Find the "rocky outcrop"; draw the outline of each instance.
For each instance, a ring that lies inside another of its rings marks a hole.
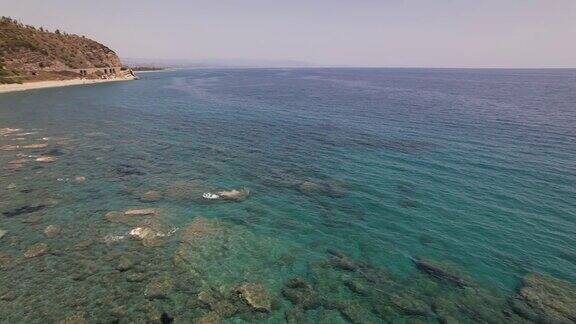
[[[417,258],[414,262],[416,263],[416,267],[422,272],[427,274],[435,278],[446,282],[462,288],[469,286],[472,286],[472,281],[464,275],[457,269],[449,264],[442,263],[432,260],[425,258]]]
[[[41,256],[45,254],[48,248],[48,246],[44,243],[37,243],[28,248],[24,254],[25,258],[32,258]]]
[[[9,18],[3,17],[0,21],[0,39],[2,51],[3,64],[6,70],[35,71],[55,71],[69,69],[115,67],[121,66],[120,60],[113,50],[95,41],[82,36],[64,33],[59,31],[52,32],[42,29],[23,25]]]
[[[514,311],[523,317],[536,322],[547,323],[572,323],[576,322],[576,285],[567,282],[562,280],[536,273],[530,273],[523,278],[522,284],[517,294],[511,301]]]
[[[123,65],[114,51],[102,44],[83,36],[69,34],[57,30],[53,32],[44,29],[26,25],[7,17],[1,17],[0,22],[0,83],[20,83],[28,81],[40,80],[69,79],[88,75],[81,73],[80,69],[87,69],[88,74],[93,74],[96,78],[111,72],[120,73],[115,70]]]

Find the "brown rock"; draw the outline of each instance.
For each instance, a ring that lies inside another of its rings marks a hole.
[[[39,144],[35,144],[23,145],[22,148],[25,149],[38,149],[45,148],[49,145],[46,143],[37,143]]]
[[[126,277],[126,281],[131,282],[141,282],[145,280],[147,276],[146,273],[140,272],[130,272]]]
[[[61,231],[61,227],[57,225],[50,225],[46,227],[44,231],[45,236],[49,238],[52,238],[58,235]]]
[[[196,323],[201,324],[218,324],[222,323],[220,318],[217,313],[212,312],[199,318],[196,322]]]
[[[149,299],[163,299],[168,298],[168,296],[172,291],[174,287],[173,281],[169,278],[162,277],[156,278],[151,281],[146,287],[144,293],[145,297]]]
[[[80,312],[71,315],[62,320],[59,321],[58,324],[84,324],[85,322],[85,316],[86,316],[84,312]]]
[[[246,283],[241,286],[238,290],[241,298],[252,308],[256,311],[267,312],[271,311],[272,303],[272,298],[271,296],[265,287],[259,284],[251,283]]]
[[[12,264],[11,259],[9,255],[1,254],[0,255],[0,269],[5,270],[11,268]]]
[[[139,216],[156,215],[156,210],[152,208],[148,208],[146,209],[131,209],[125,212],[124,214],[127,216]]]
[[[459,269],[452,265],[447,263],[442,263],[432,260],[425,258],[417,258],[415,261],[417,269],[426,274],[434,278],[445,281],[461,288],[469,286],[473,286],[472,281],[462,273]]]
[[[106,213],[104,217],[107,221],[115,223],[120,223],[126,221],[125,214],[123,214],[125,213],[112,211],[113,212],[110,212]]]
[[[47,244],[43,243],[39,243],[32,245],[23,255],[27,258],[31,258],[41,256],[46,253],[46,252],[48,248]]]
[[[116,267],[117,270],[122,271],[126,271],[132,268],[134,264],[131,259],[130,259],[126,257],[121,257],[117,266]]]
[[[530,273],[523,278],[522,285],[512,303],[514,310],[520,315],[535,322],[548,323],[576,323],[576,285],[559,279],[536,273]]]
[[[16,299],[16,293],[15,295],[14,291],[7,291],[0,296],[0,300],[7,301],[14,301],[12,300]]]
[[[14,171],[20,170],[23,166],[23,164],[9,164],[3,167],[5,170]]]
[[[16,159],[18,160],[13,160],[8,162],[8,164],[22,164],[28,161],[27,159]]]
[[[11,151],[16,150],[20,147],[17,145],[2,145],[1,147],[0,145],[0,150],[7,151]]]
[[[151,190],[153,191],[148,191],[142,195],[141,200],[145,202],[154,202],[160,200],[162,197],[161,193],[157,191],[155,191]]]
[[[222,233],[223,230],[221,226],[217,221],[209,220],[205,218],[201,217],[197,217],[191,222],[182,230],[181,239],[182,242],[187,242],[212,236],[216,236]]]
[[[80,250],[84,250],[92,246],[95,242],[95,241],[91,239],[87,239],[77,243],[74,247],[74,250],[78,251]]]

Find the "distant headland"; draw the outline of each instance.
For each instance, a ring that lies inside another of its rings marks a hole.
[[[57,30],[51,32],[41,27],[29,26],[8,17],[0,17],[0,92],[5,92],[38,88],[113,81],[133,80],[135,77],[131,69],[124,66],[115,52],[101,43],[82,36],[67,33]]]

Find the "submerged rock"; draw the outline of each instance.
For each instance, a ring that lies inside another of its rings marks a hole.
[[[351,291],[360,295],[364,295],[365,296],[369,294],[369,290],[364,281],[357,278],[352,278],[344,281],[345,284],[347,288],[351,290]]]
[[[309,321],[308,320],[305,313],[303,309],[297,307],[293,307],[285,312],[285,318],[287,323],[290,324],[301,324],[306,323]]]
[[[57,324],[84,324],[86,320],[85,319],[86,315],[84,312],[80,312],[71,315],[62,320],[58,321]]]
[[[61,231],[61,227],[57,225],[50,225],[46,227],[43,232],[44,232],[45,236],[49,238],[52,238],[58,235]]]
[[[127,216],[141,216],[156,215],[156,210],[152,208],[147,208],[145,209],[133,209],[129,210],[124,213]]]
[[[209,308],[212,312],[223,318],[231,317],[239,312],[239,308],[237,295],[226,295],[214,289],[208,289],[198,293],[198,301]]]
[[[338,309],[344,318],[351,322],[355,324],[376,323],[370,309],[365,306],[359,302],[355,301],[345,301],[338,304]]]
[[[406,315],[413,315],[426,316],[431,314],[431,309],[429,305],[417,298],[417,297],[405,294],[393,294],[390,300],[392,304],[402,313]]]
[[[417,269],[433,277],[447,282],[455,285],[461,288],[472,286],[471,280],[463,275],[460,271],[452,266],[427,259],[423,258],[417,258],[415,261]]]
[[[162,198],[162,194],[161,193],[157,191],[151,190],[152,191],[148,191],[142,195],[141,200],[141,201],[146,202],[154,202],[158,201]]]
[[[162,277],[156,278],[151,281],[146,287],[144,293],[145,297],[149,299],[163,299],[168,298],[168,296],[172,291],[174,287],[173,281],[169,278]]]
[[[221,235],[224,229],[221,226],[218,221],[212,221],[202,217],[197,217],[182,230],[182,234],[180,240],[182,242],[190,242],[199,239],[203,239],[207,237]]]
[[[118,270],[124,272],[122,271],[126,271],[132,268],[134,264],[132,260],[126,257],[121,257],[116,268]]]
[[[2,239],[8,232],[8,231],[0,229],[0,239]]]
[[[205,183],[199,180],[181,181],[183,180],[172,183],[166,190],[166,195],[168,198],[180,200],[199,200],[203,199],[202,194],[206,192],[211,192],[213,188]]]
[[[239,287],[238,290],[240,296],[250,307],[256,311],[265,312],[269,312],[272,307],[272,298],[267,289],[263,286],[259,284],[251,283],[246,283]]]
[[[6,292],[5,292],[0,295],[0,300],[7,301],[12,301],[16,299],[16,295],[13,290],[12,292],[11,290]]]
[[[0,253],[0,269],[2,270],[6,270],[12,267],[12,260],[10,256],[5,254]]]
[[[16,159],[18,160],[13,160],[8,162],[8,164],[18,164],[20,165],[28,161],[28,159]]]
[[[347,192],[346,186],[342,183],[337,181],[326,181],[316,180],[314,181],[308,180],[303,182],[299,185],[298,190],[304,194],[309,195],[321,195],[336,198],[342,197],[346,196]]]
[[[48,248],[47,244],[43,243],[37,243],[28,248],[24,254],[25,258],[31,258],[41,256],[45,254]]]
[[[147,274],[142,272],[129,272],[126,277],[126,281],[131,282],[140,282],[144,281],[147,277]]]
[[[23,164],[9,164],[5,166],[2,168],[9,171],[16,171],[20,170],[23,166]]]
[[[202,324],[218,324],[222,323],[220,316],[217,314],[213,312],[199,318],[195,323]]]
[[[113,211],[105,214],[104,217],[105,220],[114,223],[124,223],[128,221],[130,219],[122,212],[117,212]]]
[[[512,307],[519,315],[533,321],[545,323],[572,323],[576,322],[576,285],[559,279],[536,273],[530,273],[523,278],[522,284],[517,294],[511,301]]]
[[[313,290],[312,286],[302,279],[297,277],[288,280],[284,285],[282,292],[283,296],[289,300],[295,305],[304,309],[314,309],[320,306],[321,302],[318,294]]]

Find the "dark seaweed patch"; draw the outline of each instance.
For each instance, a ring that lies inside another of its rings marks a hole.
[[[63,156],[64,154],[64,152],[58,148],[54,148],[46,152],[45,153],[44,155],[55,156]]]
[[[160,318],[161,323],[164,324],[169,324],[174,322],[174,318],[169,315],[168,313],[164,312],[163,312]]]
[[[144,172],[140,170],[136,167],[132,165],[126,164],[120,164],[119,166],[115,168],[115,172],[121,177],[126,176],[139,175],[137,176],[145,175],[145,172]]]
[[[28,205],[26,206],[20,207],[9,211],[3,212],[4,216],[9,218],[25,214],[27,214],[43,210],[48,206],[44,205]]]

